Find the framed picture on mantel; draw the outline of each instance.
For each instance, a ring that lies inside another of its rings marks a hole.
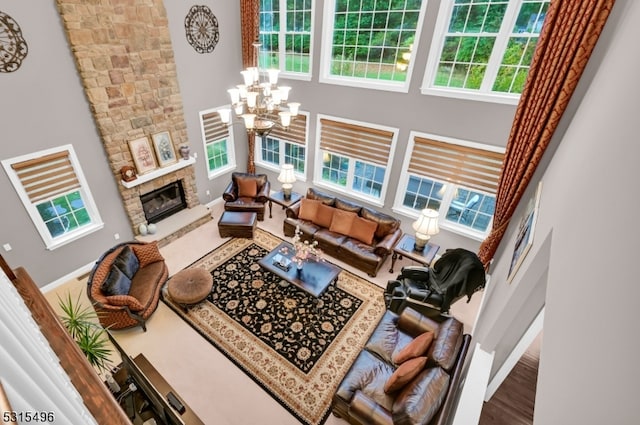
[[[542,182],[539,182],[534,195],[529,201],[523,216],[519,224],[517,237],[515,243],[512,259],[508,276],[508,282],[511,283],[532,245],[535,231],[535,227],[538,211],[541,192]]]
[[[148,137],[145,136],[131,141],[129,141],[129,146],[133,160],[137,170],[138,174],[142,175],[157,168],[157,167],[154,155],[150,145]]]
[[[170,164],[177,162],[177,158],[171,137],[169,131],[164,131],[152,135],[153,144],[160,167],[163,167]]]

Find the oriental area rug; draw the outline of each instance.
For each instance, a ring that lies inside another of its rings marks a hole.
[[[238,366],[302,423],[312,425],[322,424],[329,414],[332,396],[385,311],[382,288],[343,269],[336,280],[318,300],[259,266],[258,261],[281,242],[280,238],[257,228],[253,239],[232,239],[194,263],[189,268],[199,267],[210,271],[214,280],[212,292],[206,300],[186,312],[166,295],[166,284],[163,293],[163,301],[188,323]]]

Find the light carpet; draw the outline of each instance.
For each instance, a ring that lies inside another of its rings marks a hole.
[[[310,295],[264,270],[256,262],[283,240],[257,228],[253,239],[232,239],[188,267],[202,267],[214,275],[214,287],[208,299],[185,312],[182,308],[172,303],[165,291],[162,298],[166,304],[266,390],[302,423],[314,425],[323,423],[329,413],[332,395],[385,311],[382,288],[347,271],[342,270],[336,282],[315,303]]]

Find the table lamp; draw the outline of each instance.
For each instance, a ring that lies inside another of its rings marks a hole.
[[[280,174],[277,178],[279,182],[283,183],[282,186],[282,190],[284,195],[284,199],[289,200],[291,197],[291,193],[293,185],[292,184],[297,180],[294,173],[293,164],[283,164],[281,170]]]
[[[438,219],[439,213],[432,209],[423,209],[418,218],[413,224],[413,228],[415,231],[415,244],[414,249],[417,251],[422,251],[428,242],[431,236],[439,233]]]

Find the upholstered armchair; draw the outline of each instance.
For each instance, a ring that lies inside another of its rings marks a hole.
[[[270,183],[267,178],[266,174],[254,174],[234,172],[232,175],[232,180],[224,191],[223,196],[226,211],[247,212],[256,212],[258,221],[264,220],[265,208],[270,190]]]

